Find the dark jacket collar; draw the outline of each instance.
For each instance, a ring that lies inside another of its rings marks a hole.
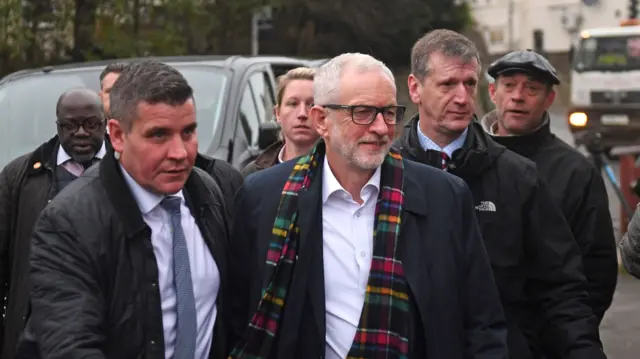
[[[59,140],[57,134],[55,136],[34,150],[28,160],[27,167],[27,176],[35,175],[40,173],[45,170],[50,170],[55,167],[55,160],[57,156],[59,145]]]
[[[490,135],[493,140],[511,150],[525,157],[529,157],[536,153],[537,151],[547,143],[555,138],[550,129],[550,116],[545,112],[542,125],[537,129],[529,134],[518,136],[504,136]],[[492,116],[491,112],[485,116]]]
[[[279,163],[278,157],[280,152],[284,145],[284,141],[277,141],[265,149],[263,153],[258,156],[255,160],[255,165],[258,170],[262,170],[273,166]]]
[[[493,140],[484,131],[474,116],[469,126],[467,137],[462,147],[453,153],[451,166],[449,167],[449,171],[461,177],[478,175],[490,169],[499,156],[507,149]],[[419,115],[417,114],[405,125],[402,138],[395,143],[396,148],[400,149],[401,153],[409,159],[436,167],[440,167],[441,161],[441,155],[439,151],[428,150],[426,151],[421,147],[417,132],[417,128],[419,120]]]
[[[114,156],[114,150],[110,149],[100,163],[99,168],[99,174],[100,180],[114,209],[125,229],[128,238],[132,238],[138,233],[145,230],[149,230],[144,221],[142,215],[130,189],[125,180],[119,163]],[[207,188],[201,176],[205,172],[197,172],[202,170],[194,167],[184,186],[184,193],[186,201],[194,216],[197,220],[205,206],[213,206],[215,203],[211,196],[201,195],[210,192]]]
[[[60,144],[58,135],[56,135],[32,152],[27,164],[27,176],[37,175],[43,171],[52,171],[56,166],[56,162]],[[107,153],[111,152],[112,148],[108,134],[105,134],[104,140]]]
[[[200,153],[198,153],[196,157],[194,166],[201,169],[210,174],[213,173],[213,168],[216,161],[216,159],[205,155]]]
[[[406,165],[408,159],[404,159],[405,163],[404,168],[404,181],[403,185],[404,199],[404,210],[418,215],[425,216],[427,215],[427,204],[430,200],[430,196],[425,187],[421,182],[421,178],[417,177],[412,173],[410,165]]]

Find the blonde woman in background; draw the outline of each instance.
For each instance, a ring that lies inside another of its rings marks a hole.
[[[314,68],[300,67],[291,70],[278,78],[277,95],[277,101],[274,111],[275,117],[281,127],[280,140],[270,146],[259,156],[242,170],[244,178],[250,174],[300,156],[307,153],[313,146],[320,136],[312,127],[308,117],[309,111],[313,104],[313,82],[315,74]]]

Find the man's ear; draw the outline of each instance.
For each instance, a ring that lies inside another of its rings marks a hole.
[[[496,82],[494,81],[495,82],[490,82],[488,85],[488,89],[491,101],[495,104],[496,104],[495,96],[496,92]]]
[[[326,109],[320,106],[316,105],[310,109],[309,113],[309,117],[311,121],[313,127],[321,137],[325,137],[325,136],[329,131],[329,125],[328,123],[329,119],[327,115]]]
[[[408,88],[410,97],[412,102],[415,104],[419,105],[421,101],[421,97],[423,89],[423,87],[421,83],[415,75],[411,74],[410,74],[408,78]]]
[[[556,92],[552,87],[549,91],[545,100],[545,111],[549,111],[548,110],[555,100],[556,96]]]
[[[123,151],[124,145],[124,140],[125,132],[123,128],[121,123],[117,120],[113,119],[109,119],[107,122],[107,131],[108,131],[111,144],[115,152],[120,153]]]

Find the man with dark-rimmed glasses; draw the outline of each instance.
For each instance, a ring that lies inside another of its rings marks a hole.
[[[369,125],[375,118],[380,113],[387,124],[396,124],[400,121],[402,121],[406,108],[405,106],[400,106],[396,105],[390,106],[380,107],[361,105],[347,105],[328,104],[324,105],[320,105],[324,108],[338,110],[345,110],[350,114],[354,123],[364,125]]]
[[[1,358],[14,358],[17,341],[29,314],[28,304],[29,298],[28,263],[31,235],[36,220],[47,203],[65,187],[106,154],[108,143],[105,139],[105,119],[99,95],[88,88],[71,89],[60,96],[56,109],[57,134],[50,140],[32,152],[19,157],[8,164],[0,174],[0,298],[6,306],[5,317],[0,319],[4,331],[1,343]]]
[[[230,265],[231,342],[237,342],[230,359],[307,358],[347,359],[358,358],[432,358],[507,359],[506,329],[499,299],[476,221],[470,192],[463,181],[446,173],[418,163],[404,160],[398,152],[390,149],[398,123],[402,122],[405,108],[397,104],[394,76],[384,64],[368,55],[343,53],[318,69],[314,82],[314,104],[309,114],[312,125],[322,138],[308,154],[248,176],[236,197]]]

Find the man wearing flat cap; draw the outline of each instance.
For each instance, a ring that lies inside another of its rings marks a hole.
[[[556,71],[546,58],[531,50],[511,52],[489,66],[488,72],[496,81],[489,86],[490,95],[497,108],[482,119],[483,128],[498,142],[513,151],[534,161],[540,174],[547,183],[552,196],[563,212],[582,253],[584,272],[587,280],[591,306],[600,322],[611,304],[617,281],[617,258],[614,234],[607,195],[603,179],[594,165],[581,153],[551,133],[548,110],[555,98],[554,86],[561,84]]]
[[[418,112],[405,126],[402,137],[395,144],[405,158],[440,168],[464,180],[472,191],[476,215],[490,260],[507,322],[509,355],[511,359],[605,359],[598,336],[598,322],[590,306],[582,268],[581,253],[561,210],[554,201],[534,162],[507,149],[492,139],[474,115],[478,80],[482,68],[478,51],[474,43],[463,35],[450,30],[438,29],[430,32],[417,41],[412,50],[411,61],[412,72],[408,79],[410,99],[418,106]],[[543,345],[542,334],[553,339]]]

